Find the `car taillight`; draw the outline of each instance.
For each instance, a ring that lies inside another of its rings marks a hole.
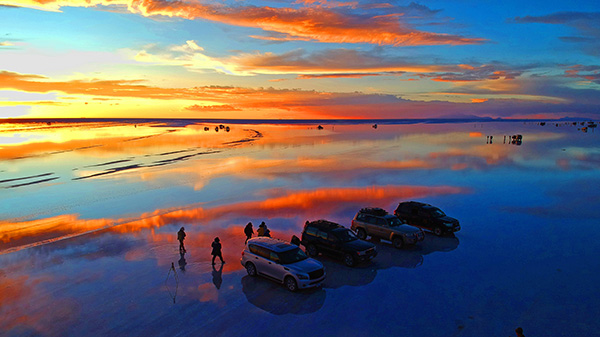
[[[244,251],[242,251],[242,258],[244,255]]]

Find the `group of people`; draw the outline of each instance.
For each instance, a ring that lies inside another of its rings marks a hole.
[[[225,262],[222,256],[222,245],[219,238],[215,237],[211,245],[212,249],[211,256],[212,254],[212,265],[215,265],[215,260],[217,256],[220,260],[223,265]],[[179,249],[180,254],[184,254],[186,251],[184,246],[184,242],[186,235],[184,227],[181,227],[177,234],[177,240],[180,242]],[[271,237],[270,231],[267,227],[264,221],[258,226],[257,234],[259,237],[263,236],[267,237]],[[244,232],[246,236],[246,240],[245,243],[253,236],[254,232],[252,222],[250,222],[244,227]]]
[[[270,231],[267,227],[264,221],[259,225],[257,232],[257,236],[259,237],[263,236],[266,237],[271,237]],[[245,244],[251,238],[254,233],[253,226],[252,222],[250,222],[245,226],[244,231],[246,237]]]

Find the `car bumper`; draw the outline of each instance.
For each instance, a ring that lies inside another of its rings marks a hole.
[[[324,275],[319,278],[315,279],[303,280],[297,280],[298,286],[300,289],[304,289],[322,286],[323,282],[325,279],[326,275]]]
[[[357,258],[359,262],[366,262],[371,260],[378,255],[376,251],[374,253],[367,255],[357,255]]]

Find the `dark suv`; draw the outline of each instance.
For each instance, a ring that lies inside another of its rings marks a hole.
[[[428,204],[412,201],[400,203],[394,213],[397,217],[411,225],[414,226],[427,229],[433,232],[435,235],[440,236],[446,233],[453,233],[460,230],[460,225],[458,220],[448,216],[438,208]]]
[[[362,208],[356,215],[352,221],[351,229],[356,231],[358,237],[364,240],[368,236],[391,241],[394,247],[401,248],[406,245],[413,245],[420,241],[424,241],[424,234],[422,230],[408,225],[397,217],[380,208]]]
[[[307,222],[302,233],[301,243],[306,247],[306,251],[309,256],[317,256],[320,252],[337,257],[341,257],[347,266],[354,266],[360,262],[372,260],[377,254],[375,246],[371,243],[361,240],[350,230],[336,223],[325,220],[316,220],[318,221]]]

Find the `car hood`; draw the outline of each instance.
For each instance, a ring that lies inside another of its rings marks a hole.
[[[454,225],[458,225],[459,223],[460,222],[456,219],[448,216],[445,216],[437,219],[439,219],[439,221],[446,223],[452,223]]]
[[[344,243],[344,246],[351,249],[358,251],[363,251],[368,249],[374,247],[374,244],[373,244],[359,239]]]
[[[401,226],[391,227],[391,229],[395,232],[407,234],[412,234],[417,233],[421,231],[420,229],[409,225],[399,225]]]
[[[285,267],[298,272],[307,273],[323,268],[323,264],[320,262],[316,260],[311,258],[307,258],[307,259],[297,262],[290,264],[285,265]]]

